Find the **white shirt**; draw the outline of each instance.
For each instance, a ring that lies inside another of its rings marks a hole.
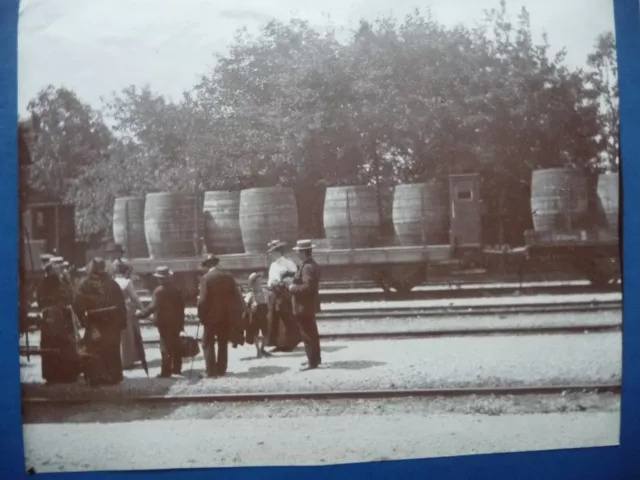
[[[269,269],[267,285],[271,287],[282,282],[282,275],[285,273],[296,273],[298,269],[297,265],[291,260],[284,256],[279,258],[272,262]]]

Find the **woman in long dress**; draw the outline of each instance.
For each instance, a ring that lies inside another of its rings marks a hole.
[[[123,293],[119,286],[106,271],[105,261],[100,258],[95,258],[90,265],[88,277],[80,283],[76,297],[75,307],[82,324],[86,329],[83,341],[87,354],[85,365],[85,379],[90,386],[118,384],[123,380],[122,362],[120,349],[121,339],[121,332],[126,328],[127,320],[127,313]]]
[[[293,318],[292,301],[288,288],[298,268],[294,262],[285,256],[286,243],[275,240],[269,243],[268,252],[273,260],[269,269],[267,287],[269,292],[268,305],[268,326],[267,345],[274,347],[271,352],[291,352],[301,341],[300,331]]]
[[[135,363],[144,360],[142,348],[141,335],[139,321],[136,315],[136,310],[142,310],[143,306],[139,298],[136,293],[132,280],[126,277],[130,268],[124,263],[115,264],[114,279],[119,286],[124,296],[127,309],[127,323],[126,327],[122,332],[121,354],[122,360],[122,365],[124,369],[130,369],[134,367]]]
[[[42,313],[43,322],[41,328],[41,337],[40,346],[43,351],[41,359],[42,363],[42,377],[48,384],[59,383],[72,383],[76,382],[81,372],[81,365],[77,349],[77,333],[72,312],[73,295],[72,291],[66,283],[62,281],[54,265],[48,264],[45,270],[45,276],[37,290],[37,303]]]

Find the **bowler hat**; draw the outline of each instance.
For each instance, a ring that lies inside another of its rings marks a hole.
[[[205,267],[206,268],[215,266],[219,264],[219,258],[213,254],[209,254],[201,263],[201,267]]]
[[[53,255],[48,253],[45,253],[40,255],[40,259],[42,263],[48,263],[53,257]]]
[[[305,251],[313,249],[316,245],[312,244],[311,240],[298,240],[293,248],[293,250],[300,251]]]
[[[156,268],[154,273],[153,276],[157,278],[168,278],[173,275],[173,273],[168,267],[164,266],[160,266]]]

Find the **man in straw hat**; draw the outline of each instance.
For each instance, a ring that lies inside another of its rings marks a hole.
[[[138,318],[146,318],[155,313],[155,322],[160,336],[161,362],[161,372],[157,378],[168,378],[174,375],[182,375],[182,355],[180,345],[180,332],[184,329],[185,319],[185,304],[182,294],[172,281],[173,273],[167,266],[158,266],[153,274],[159,284],[154,291],[149,305],[136,314]]]
[[[291,352],[300,342],[300,331],[293,318],[292,307],[292,300],[288,288],[298,268],[294,262],[285,256],[286,244],[279,240],[272,240],[268,245],[268,253],[272,261],[269,270],[267,286],[269,292],[268,301],[268,327],[267,344],[274,347],[272,352]]]
[[[210,255],[201,263],[202,267],[208,269],[201,281],[197,306],[199,319],[204,328],[202,343],[205,358],[206,370],[206,377],[214,377],[226,375],[228,363],[228,344],[233,333],[233,328],[240,323],[244,310],[244,303],[239,288],[233,276],[219,268],[219,259],[214,255]],[[218,348],[216,353],[216,343]]]
[[[302,363],[306,370],[316,369],[321,363],[321,353],[316,315],[319,309],[319,286],[320,274],[319,267],[312,257],[313,245],[310,240],[299,240],[294,248],[298,253],[302,264],[295,276],[289,290],[293,297],[293,312],[299,326],[307,357],[307,362]]]

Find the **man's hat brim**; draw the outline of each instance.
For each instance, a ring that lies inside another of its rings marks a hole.
[[[307,245],[302,245],[304,246],[297,245],[292,248],[292,250],[297,251],[306,251],[311,250],[315,248],[315,244],[309,244]]]
[[[154,272],[153,275],[154,277],[159,278],[171,278],[169,277],[173,276],[173,271],[169,270],[170,271],[159,273],[161,272]]]
[[[284,242],[278,242],[269,246],[268,251],[268,253],[271,253],[277,250],[286,248],[287,244]]]

